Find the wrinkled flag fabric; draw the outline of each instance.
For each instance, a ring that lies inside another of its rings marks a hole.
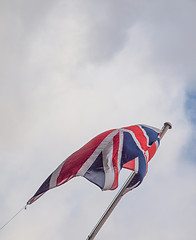
[[[135,172],[135,176],[127,188],[128,191],[136,187],[141,183],[147,172],[148,167],[148,163],[155,153],[160,143],[160,139],[159,138],[161,130],[145,125],[140,125],[140,124],[122,128],[109,130],[102,133],[97,136],[71,155],[59,165],[55,171],[48,177],[35,194],[26,204],[31,204],[47,191],[63,184],[72,178],[78,176],[82,176],[98,186],[103,190],[112,190],[117,189],[120,170],[124,168],[131,170]]]

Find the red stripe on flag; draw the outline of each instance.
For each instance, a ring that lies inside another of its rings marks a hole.
[[[112,187],[111,186],[110,190],[113,190],[117,188],[118,186],[119,168],[118,170],[118,158],[119,146],[120,142],[119,138],[120,134],[118,132],[118,134],[114,136],[113,141],[113,155],[112,159],[114,172],[114,181]]]
[[[135,159],[132,160],[123,165],[123,169],[124,168],[134,171],[135,169]]]

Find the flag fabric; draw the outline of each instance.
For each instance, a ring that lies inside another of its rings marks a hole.
[[[98,186],[103,190],[112,190],[117,189],[120,170],[124,168],[131,170],[135,172],[135,176],[126,190],[130,190],[138,186],[142,181],[147,172],[148,167],[148,163],[155,153],[159,145],[160,141],[159,137],[161,130],[145,125],[140,124],[122,128],[109,130],[100,134],[91,140],[77,151],[71,155],[59,165],[55,171],[48,177],[35,194],[26,204],[31,204],[47,191],[63,184],[72,178],[78,176],[82,176]]]

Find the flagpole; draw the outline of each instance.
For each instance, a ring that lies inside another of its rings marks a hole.
[[[129,176],[124,184],[112,201],[100,219],[93,229],[91,233],[88,236],[86,240],[90,240],[94,239],[94,238],[103,225],[110,215],[122,197],[125,190],[128,186],[130,182],[131,182],[135,175],[135,172],[132,172]]]
[[[173,128],[172,127],[172,124],[169,122],[165,122],[163,127],[161,131],[160,137],[160,141],[162,139],[165,134],[168,130],[169,129]]]
[[[128,186],[133,179],[135,175],[135,172],[132,172],[127,179],[122,187],[112,201],[100,219],[91,232],[88,236],[86,240],[93,240],[101,228],[112,212],[118,203],[121,199],[125,192]],[[165,122],[163,127],[161,131],[160,137],[160,141],[161,140],[167,131],[167,130],[172,128],[172,127],[171,123],[167,122]]]

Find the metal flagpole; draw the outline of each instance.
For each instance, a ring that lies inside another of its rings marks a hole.
[[[128,186],[134,177],[135,176],[135,172],[132,172],[127,179],[122,187],[112,201],[100,219],[93,229],[91,233],[88,236],[86,240],[93,240],[101,228],[112,212],[124,194]],[[167,130],[172,128],[172,127],[171,123],[167,122],[165,122],[163,127],[161,131],[160,137],[160,141],[161,140],[167,131]]]
[[[134,177],[135,176],[135,172],[132,172],[122,187],[112,201],[100,219],[96,225],[93,229],[89,236],[88,236],[86,240],[90,240],[94,239],[94,238],[103,225],[110,215],[122,197],[125,190]]]
[[[167,131],[167,130],[172,128],[172,124],[168,122],[165,122],[163,128],[162,128],[160,136],[160,140],[161,140]]]

